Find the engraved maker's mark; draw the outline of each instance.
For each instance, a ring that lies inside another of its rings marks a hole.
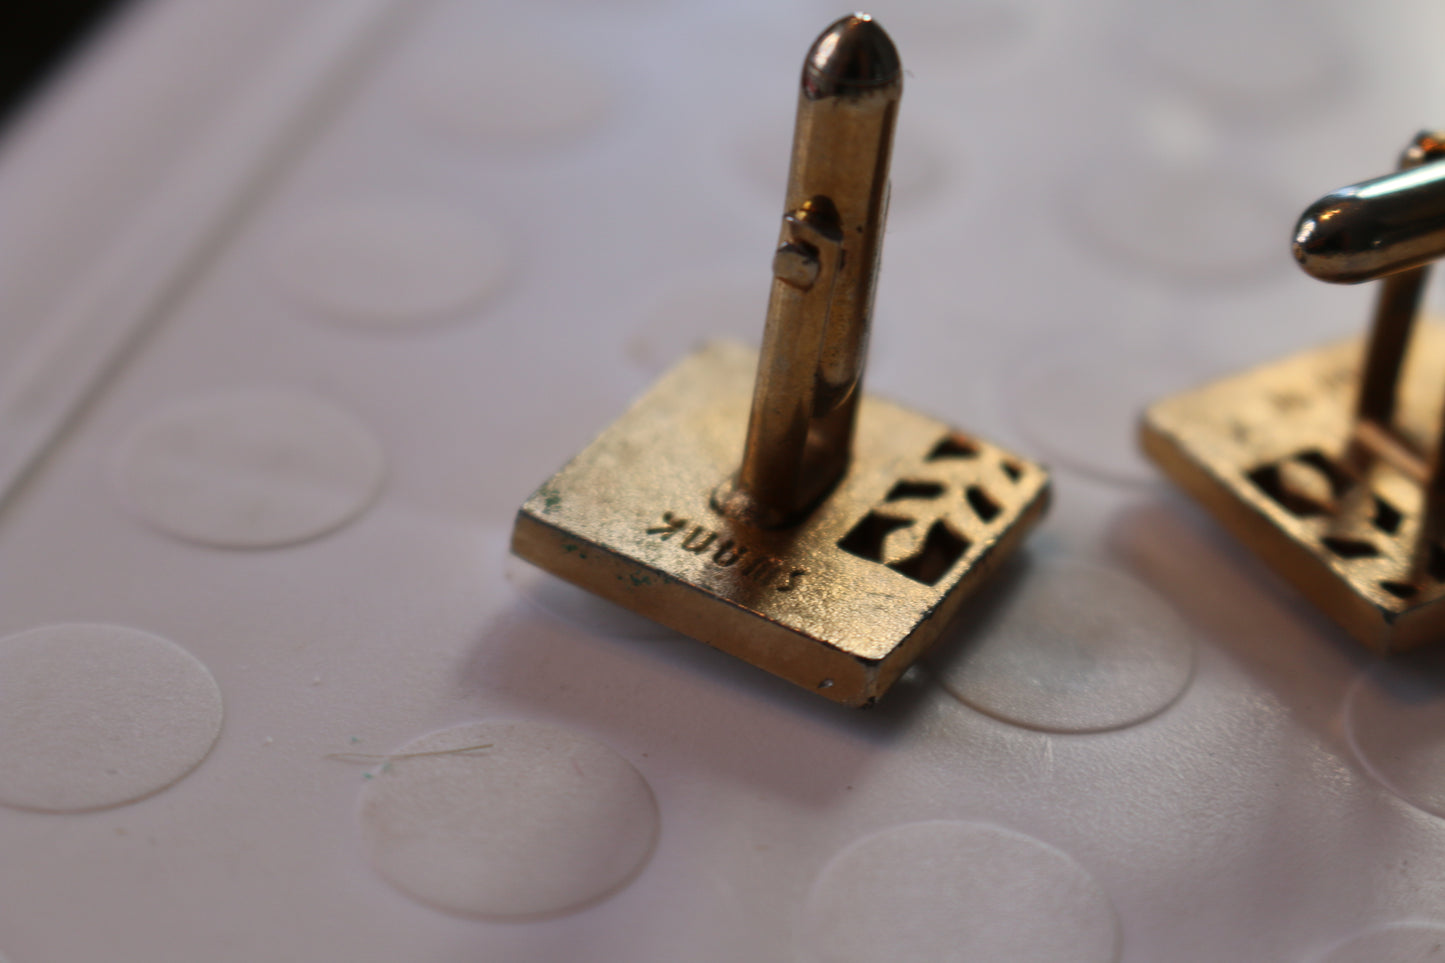
[[[727,534],[693,522],[689,519],[671,511],[664,511],[660,522],[647,528],[645,534],[657,536],[660,541],[672,541],[681,550],[705,558],[711,566],[734,570],[740,575],[764,587],[771,587],[780,592],[792,592],[807,574],[805,569],[790,566],[786,561],[751,549]]]
[[[670,512],[664,512],[662,525],[646,528],[646,533],[650,535],[660,535],[662,540],[666,540],[684,529],[688,523],[686,519],[676,517]]]

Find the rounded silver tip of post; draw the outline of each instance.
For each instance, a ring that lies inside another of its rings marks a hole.
[[[1426,130],[1417,135],[1402,155],[1397,172],[1339,189],[1323,197],[1306,209],[1296,225],[1292,248],[1294,257],[1306,272],[1317,279],[1338,283],[1359,283],[1419,267],[1445,256],[1445,136]]]
[[[1316,279],[1338,283],[1352,283],[1369,279],[1372,275],[1359,263],[1368,252],[1368,245],[1361,244],[1359,218],[1351,198],[1332,193],[1312,204],[1301,216],[1296,226],[1291,246],[1293,256],[1304,271]]]
[[[814,99],[833,96],[861,95],[899,84],[902,74],[900,59],[896,48],[885,30],[868,14],[856,13],[841,18],[824,30],[811,47],[805,59],[802,82],[807,95]]]

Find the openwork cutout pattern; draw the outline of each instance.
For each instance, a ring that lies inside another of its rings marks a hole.
[[[1010,503],[1009,492],[1025,474],[1019,463],[1000,457],[972,438],[952,432],[934,444],[911,473],[895,482],[881,501],[849,530],[837,544],[846,552],[884,565],[918,582],[933,586],[943,579],[976,544],[1006,522],[1005,506]]]
[[[1382,591],[1404,602],[1445,591],[1445,547],[1431,541],[1418,553],[1413,543],[1419,526],[1379,493],[1365,491],[1344,465],[1315,447],[1254,468],[1245,474],[1251,483],[1281,508],[1299,519],[1308,520],[1319,545],[1341,563],[1370,564],[1369,579]]]

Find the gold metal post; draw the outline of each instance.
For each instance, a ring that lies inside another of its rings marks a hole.
[[[737,519],[777,529],[798,522],[836,485],[849,464],[888,200],[888,168],[903,77],[897,51],[884,29],[865,14],[839,19],[820,35],[807,54],[803,68],[781,236],[773,259],[773,282],[742,463],[735,480],[718,491],[719,508]]]

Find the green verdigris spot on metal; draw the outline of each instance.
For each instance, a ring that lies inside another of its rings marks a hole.
[[[545,485],[538,489],[538,493],[544,500],[543,510],[544,514],[550,514],[560,507],[562,500],[561,494],[550,486]]]

